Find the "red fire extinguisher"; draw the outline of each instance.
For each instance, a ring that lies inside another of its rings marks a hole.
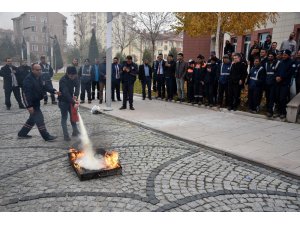
[[[72,103],[71,104],[71,120],[74,124],[75,123],[79,121],[79,118],[77,108],[76,109]],[[76,100],[75,97],[74,100]]]

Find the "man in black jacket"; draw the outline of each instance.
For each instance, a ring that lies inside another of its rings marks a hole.
[[[233,61],[230,72],[228,84],[229,100],[228,110],[236,110],[240,103],[240,96],[241,88],[244,86],[245,80],[247,76],[247,68],[244,63],[241,62],[241,56],[240,54],[236,54],[233,58],[234,61]]]
[[[234,48],[232,44],[231,44],[229,40],[226,40],[226,43],[224,49],[224,55],[230,55],[234,52]]]
[[[31,69],[31,67],[27,65],[27,61],[25,60],[23,60],[22,65],[18,67],[17,72],[17,79],[19,86],[19,87],[23,89],[22,86],[23,88],[23,82],[25,78],[29,73],[30,75]]]
[[[0,75],[1,76],[3,77],[3,81],[4,81],[3,85],[5,96],[5,101],[6,109],[10,111],[11,105],[10,97],[12,92],[13,92],[16,99],[19,105],[20,110],[25,108],[22,102],[20,93],[20,89],[17,76],[18,76],[17,71],[17,67],[13,66],[12,63],[12,59],[10,58],[6,58],[6,64],[5,66],[1,68]]]
[[[75,67],[67,67],[66,75],[61,78],[59,82],[59,92],[62,94],[58,97],[59,103],[59,107],[61,111],[61,125],[63,130],[64,138],[65,141],[69,141],[71,140],[68,133],[67,126],[67,124],[68,112],[70,116],[70,120],[72,127],[73,131],[72,136],[77,136],[79,133],[76,123],[71,121],[71,105],[72,105],[76,108],[78,108],[79,104],[78,100],[79,91],[77,79],[77,72]]]
[[[168,101],[172,101],[173,100],[174,90],[177,87],[175,86],[174,88],[174,82],[176,85],[175,74],[176,66],[176,62],[172,59],[175,57],[171,54],[169,54],[167,58],[167,62],[165,64],[165,77],[167,89],[167,96]]]
[[[33,137],[28,134],[35,124],[36,124],[39,131],[42,137],[46,141],[52,141],[58,137],[53,136],[48,133],[44,122],[44,118],[42,113],[40,109],[40,102],[44,97],[45,90],[46,91],[52,94],[59,94],[48,82],[44,85],[41,78],[42,70],[40,65],[35,62],[32,66],[32,72],[24,79],[23,86],[23,98],[27,109],[30,114],[29,118],[18,133],[18,138],[29,138]]]
[[[157,77],[157,97],[155,98],[159,98],[164,99],[165,97],[165,78],[164,74],[165,68],[165,61],[164,61],[162,53],[160,53],[159,56],[159,58],[155,65],[156,71],[155,70]]]
[[[134,85],[138,72],[138,68],[136,64],[132,62],[132,56],[128,55],[126,58],[127,60],[122,67],[121,79],[123,92],[123,104],[120,110],[126,109],[127,101],[128,97],[129,99],[130,109],[133,110],[135,110],[133,106],[133,95]]]
[[[144,64],[140,65],[139,68],[139,80],[141,81],[142,89],[143,100],[145,100],[146,96],[146,92],[145,89],[147,85],[148,92],[148,96],[149,100],[152,100],[151,93],[151,87],[152,73],[152,69],[150,65],[149,64],[149,60],[147,59],[145,59],[143,60]]]
[[[46,85],[50,87],[53,87],[52,82],[52,78],[54,74],[53,69],[46,61],[46,56],[42,55],[40,58],[41,62],[40,61],[40,65],[42,69],[42,73],[41,77],[44,85]],[[52,104],[57,104],[54,94],[50,94],[52,102]],[[44,94],[44,104],[47,104],[48,100],[47,92],[45,93]]]

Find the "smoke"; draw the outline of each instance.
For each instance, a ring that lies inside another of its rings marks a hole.
[[[97,159],[95,156],[95,152],[94,152],[92,143],[89,138],[88,135],[87,131],[85,127],[82,119],[79,113],[78,112],[79,120],[79,125],[81,133],[80,138],[82,146],[83,152],[84,150],[84,155],[83,157],[76,160],[76,163],[81,167],[91,170],[100,170],[105,168],[106,167],[104,159],[101,155]]]

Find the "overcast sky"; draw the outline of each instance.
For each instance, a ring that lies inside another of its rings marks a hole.
[[[13,29],[13,21],[10,19],[12,18],[20,16],[23,12],[0,12],[0,28],[7,29]],[[61,12],[63,15],[67,17],[67,22],[68,26],[67,31],[67,41],[73,43],[73,30],[74,25],[73,24],[73,20],[70,12]]]

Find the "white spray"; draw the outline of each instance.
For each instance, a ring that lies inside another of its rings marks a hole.
[[[97,158],[95,157],[95,153],[93,149],[92,143],[89,138],[88,135],[87,131],[85,127],[82,119],[79,113],[78,112],[79,120],[79,125],[81,133],[80,138],[82,146],[82,150],[84,151],[84,155],[83,157],[76,160],[76,163],[81,167],[91,170],[100,170],[105,168],[105,162],[103,158],[104,157]]]

